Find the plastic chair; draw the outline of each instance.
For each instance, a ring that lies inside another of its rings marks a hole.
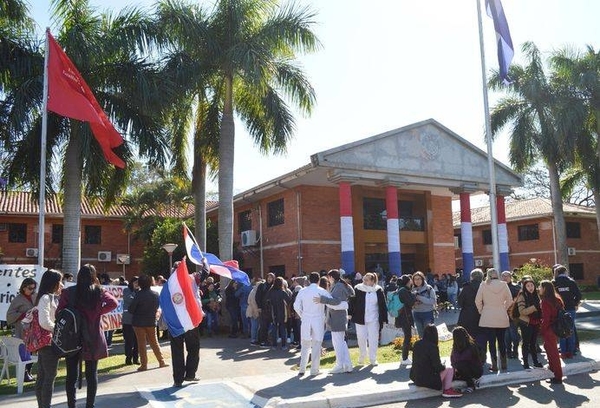
[[[5,336],[1,336],[0,339],[0,356],[2,367],[0,373],[0,381],[6,377],[9,383],[10,379],[8,371],[7,352],[6,347],[3,340],[4,340]]]
[[[10,365],[14,365],[16,369],[17,393],[20,394],[23,392],[24,377],[26,364],[37,362],[37,356],[31,356],[29,360],[25,361],[22,361],[19,351],[19,345],[24,344],[21,339],[14,337],[2,337],[0,339],[2,350],[2,354],[4,357],[4,361],[0,379],[6,377],[10,385],[10,376],[9,369]]]

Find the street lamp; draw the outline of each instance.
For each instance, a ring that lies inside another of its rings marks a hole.
[[[168,253],[169,259],[169,264],[170,266],[169,273],[171,273],[173,267],[172,256],[172,255],[174,251],[177,247],[179,245],[172,243],[167,243],[162,246],[162,250],[163,249]]]

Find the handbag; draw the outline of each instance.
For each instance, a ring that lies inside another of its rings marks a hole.
[[[39,323],[39,313],[37,307],[36,307],[27,312],[27,316],[23,319],[24,339],[26,350],[31,353],[36,352],[43,347],[50,346],[52,339],[52,332],[49,331],[41,327]]]

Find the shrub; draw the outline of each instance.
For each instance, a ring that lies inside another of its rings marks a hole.
[[[513,276],[514,280],[520,281],[525,276],[531,276],[535,283],[538,284],[543,280],[553,280],[553,275],[552,270],[550,266],[538,263],[526,263],[516,270]]]

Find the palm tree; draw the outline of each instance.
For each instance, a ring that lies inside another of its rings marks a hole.
[[[205,99],[201,99],[199,104],[208,103],[207,111],[219,113],[219,127],[218,163],[219,205],[218,223],[219,239],[219,254],[222,259],[233,259],[233,177],[235,136],[234,113],[243,122],[258,147],[265,153],[283,153],[294,129],[295,123],[291,110],[285,101],[284,96],[304,114],[310,114],[315,100],[314,91],[302,71],[295,63],[296,53],[315,51],[320,45],[311,29],[313,14],[309,9],[299,7],[294,3],[281,7],[274,0],[219,0],[210,13],[200,12],[205,16],[196,43],[203,53],[202,68],[208,76],[202,87],[210,86]],[[164,4],[180,4],[168,1]]]
[[[540,52],[533,43],[528,42],[523,45],[522,49],[528,60],[528,65],[523,67],[518,65],[512,66],[510,75],[515,81],[505,89],[498,74],[494,75],[489,81],[490,88],[496,90],[504,90],[509,94],[500,100],[492,110],[491,116],[493,136],[506,126],[510,126],[509,160],[517,171],[523,171],[535,163],[540,155],[549,174],[551,199],[554,216],[558,253],[558,262],[566,264],[568,260],[566,240],[566,231],[560,186],[560,172],[572,158],[573,146],[568,146],[574,142],[565,131],[568,120],[568,107],[563,97],[545,74]]]
[[[564,87],[573,100],[571,106],[580,112],[583,106],[584,115],[580,115],[578,124],[574,125],[578,132],[575,168],[569,174],[569,178],[564,180],[563,187],[570,188],[578,182],[582,182],[592,190],[594,198],[599,238],[600,235],[600,144],[598,139],[600,135],[600,51],[596,52],[592,46],[588,46],[586,52],[582,54],[567,48],[555,52],[551,58],[552,65],[557,79]]]
[[[164,77],[152,62],[140,56],[145,50],[149,20],[137,8],[126,9],[116,15],[95,13],[88,0],[54,0],[52,4],[53,20],[58,26],[58,41],[75,64],[116,127],[126,133],[126,142],[118,153],[123,159],[130,160],[132,155],[131,147],[136,146],[139,157],[147,159],[149,164],[161,167],[167,162],[166,150],[169,142],[163,128],[162,106],[169,102],[169,79]],[[103,194],[109,205],[124,187],[130,171],[111,168],[104,160],[99,146],[93,137],[88,124],[49,114],[47,158],[48,178],[44,183],[39,182],[39,161],[41,122],[43,57],[41,51],[34,52],[27,47],[34,72],[13,71],[13,78],[20,79],[10,82],[3,112],[3,142],[11,147],[11,163],[8,170],[10,183],[14,185],[23,184],[30,186],[34,191],[40,186],[51,190],[54,184],[60,182],[64,193],[63,270],[75,273],[79,269],[80,249],[80,219],[81,197],[83,193],[91,197]],[[61,170],[58,178],[51,170],[53,165]]]

